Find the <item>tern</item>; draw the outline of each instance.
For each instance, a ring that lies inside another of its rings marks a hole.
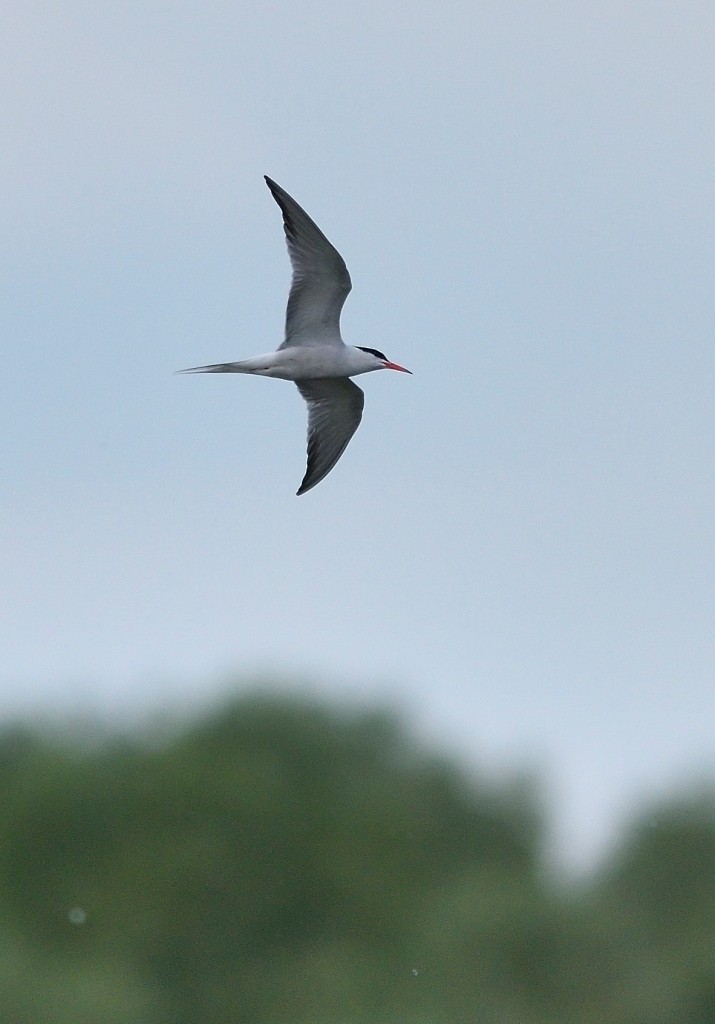
[[[343,258],[299,204],[273,180],[265,176],[266,183],[281,210],[288,251],[292,267],[292,278],[287,307],[284,341],[275,352],[238,361],[189,368],[182,373],[231,373],[254,374],[294,381],[308,408],[307,469],[297,494],[302,495],[321,482],[337,463],[361,422],[365,393],[349,378],[384,368],[411,374],[405,367],[391,361],[378,349],[344,344],[340,331],[340,313],[352,286],[351,279]]]

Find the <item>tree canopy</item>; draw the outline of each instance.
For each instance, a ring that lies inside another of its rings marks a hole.
[[[649,810],[593,878],[562,885],[545,854],[546,827],[537,786],[518,776],[499,785],[476,778],[415,742],[392,714],[342,711],[309,701],[253,696],[239,699],[183,726],[124,735],[94,729],[80,736],[8,726],[0,736],[0,1004],[12,1024],[249,1024],[381,1024],[401,1020],[424,1024],[622,1024],[711,1024],[715,1019],[715,806],[711,792]]]

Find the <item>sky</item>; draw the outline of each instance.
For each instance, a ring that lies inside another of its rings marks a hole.
[[[632,806],[715,771],[715,499],[714,446],[715,10],[711,4],[644,2],[387,3],[71,2],[6,2],[0,15],[2,338],[2,508],[0,522],[0,718],[95,713],[117,721],[163,709],[201,707],[243,680],[260,678],[403,712],[415,730],[488,775],[529,768],[543,778],[559,856],[578,866],[602,856]],[[364,421],[338,466],[317,488],[297,499],[305,464],[305,410],[295,387],[283,381],[231,376],[181,377],[174,370],[266,352],[280,344],[290,272],[279,213],[262,179],[272,176],[304,206],[345,257],[354,283],[341,320],[346,342],[378,348],[414,373],[366,375]]]

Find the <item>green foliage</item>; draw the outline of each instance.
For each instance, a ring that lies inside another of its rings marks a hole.
[[[621,967],[619,982],[629,1024],[712,1024],[715,1020],[715,793],[708,791],[655,808],[634,825],[628,838],[603,875],[600,886],[602,900],[607,903],[616,925]]]
[[[401,1020],[422,1024],[677,1024],[709,1024],[715,1017],[715,808],[707,799],[665,808],[633,833],[611,864],[589,885],[560,889],[552,880],[543,853],[544,824],[534,788],[520,782],[488,787],[421,749],[390,715],[337,712],[313,703],[253,696],[179,729],[124,738],[114,735],[50,736],[15,728],[0,735],[0,1007],[12,1024],[242,1024],[380,1024]]]

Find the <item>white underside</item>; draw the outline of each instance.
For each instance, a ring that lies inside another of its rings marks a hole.
[[[292,381],[327,378],[350,377],[382,368],[379,362],[358,349],[348,346],[304,345],[284,348],[271,353],[224,365],[224,372],[233,372],[267,376]]]

